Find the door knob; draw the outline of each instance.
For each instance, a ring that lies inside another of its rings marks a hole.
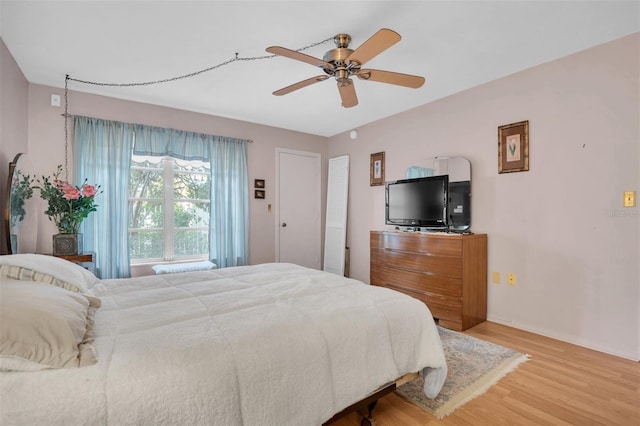
[[[280,226],[285,227],[288,225],[286,223],[281,223],[283,224]]]

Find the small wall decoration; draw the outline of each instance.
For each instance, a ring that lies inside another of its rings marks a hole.
[[[499,173],[504,173],[524,171],[529,171],[529,127],[528,120],[498,127],[498,147]]]
[[[257,188],[265,188],[265,180],[263,179],[254,179],[254,187]]]
[[[259,199],[265,199],[265,191],[263,190],[256,190],[258,189],[254,190],[254,198]]]
[[[380,152],[371,154],[370,163],[370,186],[384,185],[385,181],[384,175],[384,171],[385,165],[384,166],[385,156],[385,152]]]

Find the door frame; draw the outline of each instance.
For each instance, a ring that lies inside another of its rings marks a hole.
[[[322,156],[320,153],[282,148],[276,148],[275,171],[275,181],[276,179],[275,191],[275,261],[280,263],[280,226],[281,222],[280,215],[281,211],[280,204],[280,154],[283,153],[310,157],[314,157],[317,161],[319,170],[317,182],[317,192],[320,198],[319,203],[320,210],[322,210]],[[322,212],[320,211],[318,215],[317,227],[316,231],[319,243],[318,249],[320,254],[319,259],[318,270],[322,267],[323,256],[322,249],[323,240],[322,239]]]

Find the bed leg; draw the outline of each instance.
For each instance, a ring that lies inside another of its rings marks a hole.
[[[366,415],[362,415],[361,426],[372,426],[373,415],[373,411],[378,401],[376,400],[372,402],[367,406],[367,411],[368,411]]]
[[[356,412],[362,416],[361,425],[364,426],[372,426],[372,412],[380,398],[392,392],[396,389],[396,383],[392,382],[364,399],[346,408],[342,411],[333,416],[333,417],[323,424],[323,426],[328,425],[345,416],[354,412]],[[361,413],[364,409],[368,410],[366,414]]]

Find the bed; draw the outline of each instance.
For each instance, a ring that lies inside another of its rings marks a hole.
[[[107,425],[178,425],[317,425],[407,374],[417,372],[425,376],[425,394],[435,398],[446,379],[447,368],[437,329],[428,309],[422,302],[397,292],[336,275],[291,264],[276,263],[114,280],[99,280],[77,265],[50,256],[34,255],[0,256],[0,328],[0,424],[56,425],[94,424]],[[55,336],[38,349],[17,354],[15,341],[22,339],[32,320],[34,330],[49,326],[54,334],[64,326],[53,326],[67,310],[74,326],[68,339]],[[57,347],[65,339],[75,342],[66,351]]]

